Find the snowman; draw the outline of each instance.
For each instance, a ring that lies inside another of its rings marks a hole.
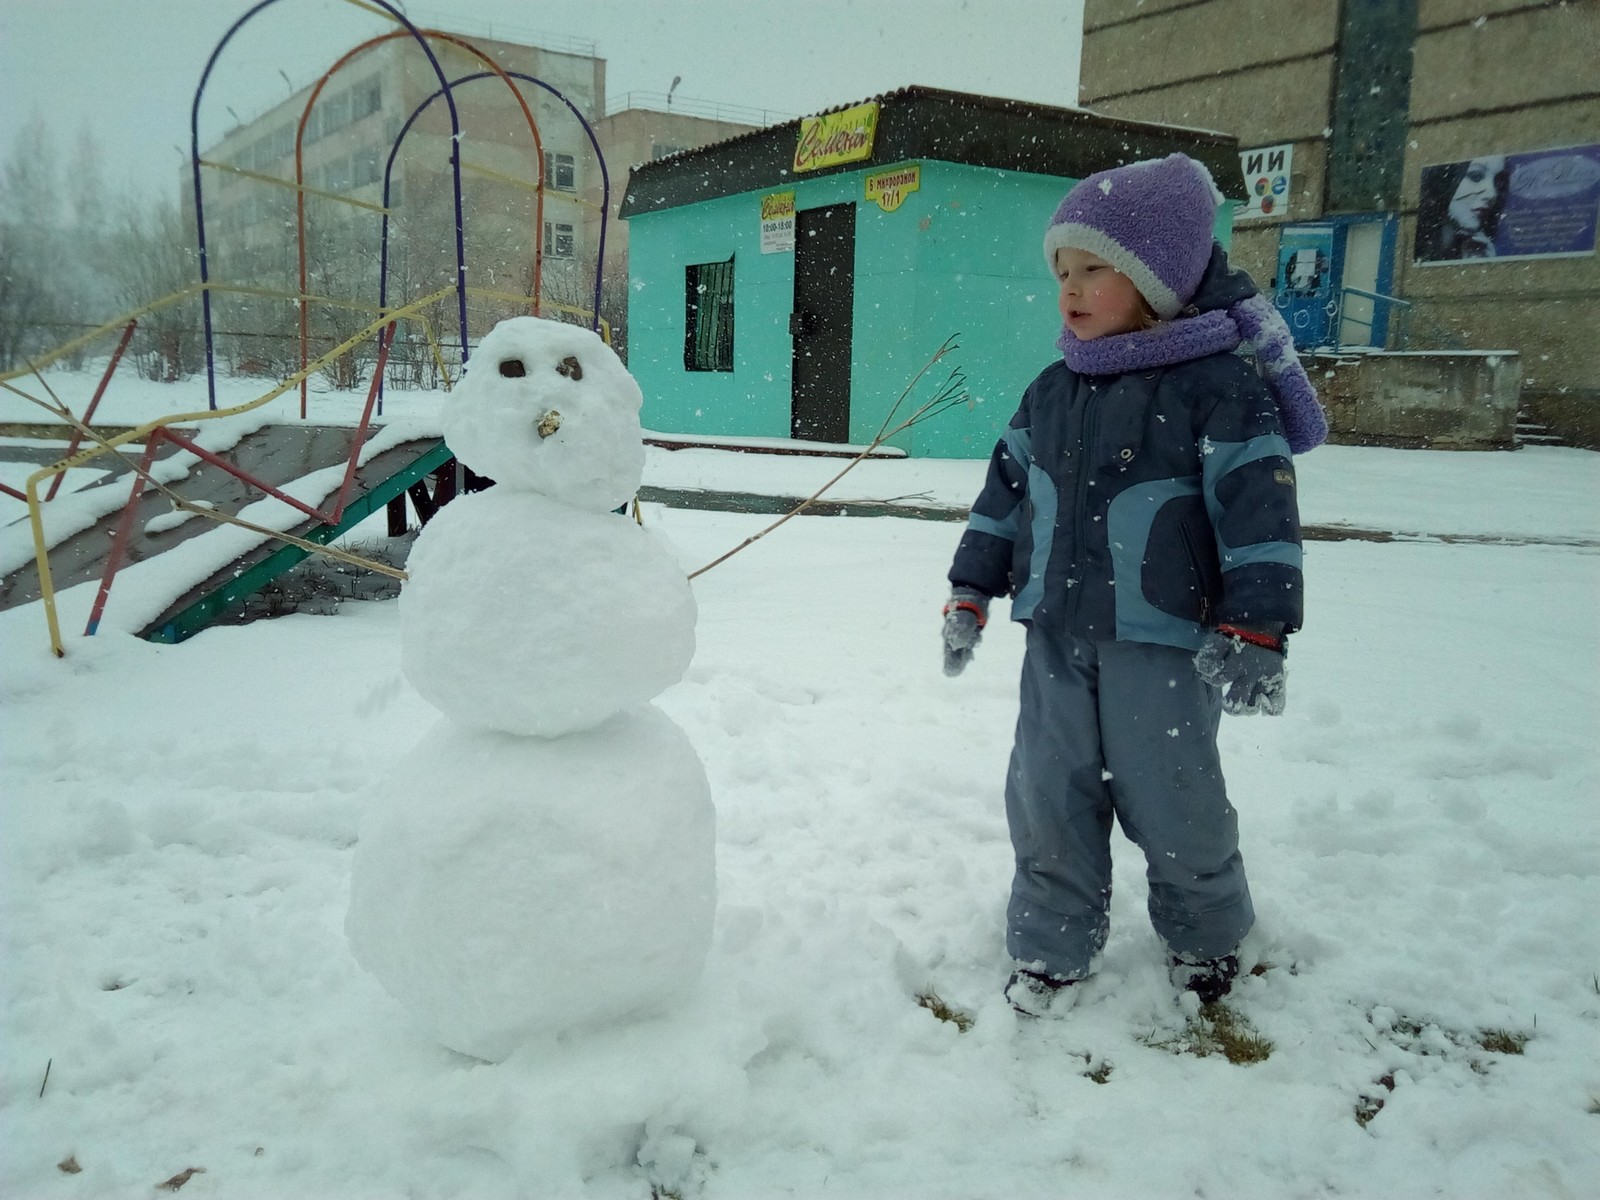
[[[443,717],[402,759],[376,795],[356,845],[346,931],[354,956],[446,1046],[487,1061],[501,1061],[530,1037],[557,1034],[659,1012],[694,988],[709,946],[715,906],[714,815],[704,769],[686,735],[651,700],[682,677],[693,654],[696,609],[685,573],[645,529],[615,511],[638,491],[644,460],[638,386],[608,346],[587,329],[522,316],[500,323],[483,341],[465,378],[445,404],[442,432],[457,457],[498,486],[455,499],[433,518],[416,541],[400,602],[403,673]]]

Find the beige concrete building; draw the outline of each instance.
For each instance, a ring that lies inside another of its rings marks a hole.
[[[1591,0],[1087,0],[1080,100],[1083,106],[1108,115],[1197,126],[1238,136],[1248,183],[1266,202],[1240,212],[1233,257],[1263,284],[1273,286],[1302,346],[1371,346],[1393,350],[1518,351],[1524,413],[1576,444],[1600,447],[1600,259],[1595,253],[1596,198],[1600,191],[1600,6]],[[1446,213],[1469,205],[1473,168],[1491,180],[1465,230]]]
[[[626,273],[627,228],[618,216],[629,176],[628,168],[722,141],[789,118],[793,115],[687,99],[674,100],[662,93],[626,93],[597,124],[597,133],[611,167],[611,200],[606,259],[608,272],[619,266]],[[598,191],[592,191],[590,199],[598,205]]]
[[[606,234],[608,264],[625,281],[626,234],[616,215],[631,164],[756,128],[759,110],[724,110],[693,100],[633,95],[608,108],[605,64],[591,43],[542,38],[540,45],[463,35],[458,40],[430,39],[442,69],[451,82],[479,76],[452,88],[460,125],[464,239],[470,286],[527,298],[538,288],[544,311],[585,321],[594,309],[603,191],[596,141],[609,171],[612,211]],[[396,37],[370,46],[337,71],[318,94],[299,138],[307,193],[307,243],[311,294],[367,303],[377,301],[385,170],[391,219],[387,298],[390,305],[433,293],[456,279],[450,112],[433,68],[410,37]],[[297,134],[312,88],[302,88],[265,113],[239,125],[202,152],[206,228],[212,278],[296,290],[295,190],[295,161]],[[284,362],[286,311],[265,303],[218,299],[234,365],[276,370]],[[474,339],[503,317],[528,308],[512,300],[475,297],[469,306],[469,328]],[[355,316],[317,307],[318,334],[326,338],[346,336]],[[431,319],[446,341],[458,341],[453,299],[435,306]],[[627,307],[621,293],[601,303],[602,318],[616,323]],[[520,100],[473,47],[511,75],[521,92]],[[543,189],[537,189],[538,161],[527,113],[532,115],[543,160]],[[185,168],[180,186],[186,209],[193,209],[192,183]],[[207,104],[226,104],[220,88]]]

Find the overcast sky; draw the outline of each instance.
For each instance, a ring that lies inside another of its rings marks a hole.
[[[608,64],[608,95],[639,91],[663,93],[681,75],[676,96],[800,115],[913,83],[1062,105],[1076,103],[1083,0],[594,0],[534,4],[527,0],[415,0],[405,11],[419,24],[540,43],[542,36],[591,41]],[[36,113],[49,123],[65,163],[85,122],[99,143],[108,184],[175,198],[179,165],[187,162],[189,115],[194,90],[210,51],[253,0],[0,0],[0,147],[9,155],[17,131]],[[232,111],[246,120],[286,96],[290,87],[308,84],[347,49],[387,27],[383,20],[342,0],[277,0],[230,41],[208,86],[201,116],[202,145],[233,125]]]

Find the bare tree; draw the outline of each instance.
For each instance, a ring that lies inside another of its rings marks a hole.
[[[60,340],[62,318],[59,282],[54,269],[60,258],[57,218],[56,166],[47,125],[36,113],[18,134],[0,177],[0,370],[14,367]]]
[[[181,291],[199,279],[192,223],[172,204],[161,204],[147,210],[131,209],[107,237],[106,269],[117,308],[127,311]],[[200,369],[203,363],[201,306],[198,298],[192,298],[142,317],[132,349],[144,376],[171,382]]]
[[[86,122],[81,124],[61,187],[60,224],[56,237],[59,254],[55,280],[55,305],[66,328],[52,341],[59,342],[81,330],[88,330],[116,315],[116,301],[105,268],[110,247],[108,213],[99,146]],[[66,359],[69,366],[79,369],[96,347],[85,345]]]

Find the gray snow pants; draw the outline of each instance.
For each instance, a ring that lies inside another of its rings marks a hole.
[[[1197,960],[1232,952],[1255,919],[1238,846],[1237,814],[1227,797],[1215,739],[1221,712],[1219,692],[1198,679],[1190,651],[1137,642],[1091,641],[1044,632],[1029,624],[1021,683],[1021,704],[1006,789],[1007,814],[1017,863],[1008,915],[1007,946],[1012,958],[1062,978],[1084,978],[1106,940],[1112,877],[1110,838],[1113,814],[1147,859],[1149,919],[1172,953]]]

